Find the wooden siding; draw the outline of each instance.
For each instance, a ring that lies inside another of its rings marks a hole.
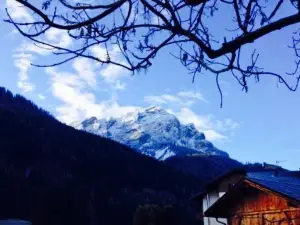
[[[237,206],[235,207],[234,212],[239,213],[243,212],[247,212],[249,213],[251,212],[264,211],[277,210],[290,208],[289,207],[288,201],[284,199],[277,196],[273,194],[268,193],[249,187],[250,188],[245,188],[244,192],[244,196],[239,202]]]
[[[235,216],[229,219],[228,221],[228,225],[299,225],[300,223],[300,218],[299,220],[300,215],[300,211],[291,211],[293,212],[289,212],[261,213],[250,215]]]
[[[274,194],[265,192],[252,187],[244,188],[244,197],[235,202],[234,206],[230,210],[231,215],[228,219],[228,224],[231,225],[300,225],[300,209],[294,206],[287,200]]]

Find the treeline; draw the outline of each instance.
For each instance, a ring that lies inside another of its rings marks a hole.
[[[209,182],[222,174],[224,174],[234,169],[241,168],[245,166],[241,163],[228,157],[219,156],[195,155],[192,156],[176,156],[168,158],[165,162],[168,165],[173,168],[175,168],[179,171],[189,176],[195,177],[201,184],[205,184]]]
[[[4,218],[19,218],[29,220],[38,225],[80,225],[84,224],[105,225],[133,224],[134,216],[139,205],[156,205],[160,207],[171,204],[173,213],[177,214],[176,224],[199,224],[195,217],[195,208],[190,205],[189,198],[200,189],[201,183],[194,179],[184,175],[153,159],[139,154],[120,144],[67,126],[58,121],[46,111],[39,108],[31,102],[2,88],[0,88],[0,168],[0,216]]]

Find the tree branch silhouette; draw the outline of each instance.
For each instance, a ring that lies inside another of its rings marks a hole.
[[[291,91],[296,91],[299,81],[299,47],[300,39],[298,30],[293,34],[291,47],[295,53],[295,70],[282,75],[272,71],[267,71],[258,66],[259,55],[256,49],[251,55],[242,54],[244,47],[249,44],[255,46],[255,41],[287,27],[300,23],[299,0],[277,0],[271,1],[249,0],[119,0],[106,1],[97,5],[82,3],[74,3],[69,0],[45,0],[39,7],[30,0],[15,0],[32,13],[33,21],[15,21],[6,8],[8,18],[5,21],[13,25],[25,37],[42,46],[50,47],[54,54],[66,56],[62,61],[46,65],[36,65],[40,66],[54,66],[59,65],[79,57],[87,58],[105,64],[115,64],[133,72],[147,69],[152,65],[152,61],[163,48],[173,46],[178,49],[179,54],[172,53],[193,76],[193,82],[197,74],[208,71],[216,75],[217,89],[222,92],[218,81],[220,74],[228,72],[235,78],[242,87],[244,91],[248,91],[248,80],[253,77],[258,83],[261,76],[274,76]],[[223,41],[215,41],[223,39],[213,35],[215,28],[209,22],[214,19],[214,15],[219,10],[232,10],[232,25],[236,27],[229,32],[230,38],[224,34]],[[53,44],[42,37],[47,31],[54,28],[65,31],[74,42],[81,47],[75,49],[62,47]],[[91,53],[91,49],[96,46],[103,46],[107,51],[106,59],[99,58]],[[118,48],[124,60],[113,60],[110,51],[111,46]],[[281,10],[285,7],[292,7],[291,14],[282,16]],[[295,83],[290,84],[285,80],[285,76],[295,76]],[[250,63],[245,66],[245,57]]]

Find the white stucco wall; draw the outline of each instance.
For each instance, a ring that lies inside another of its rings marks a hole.
[[[224,192],[209,192],[211,193],[206,194],[203,199],[203,212],[204,212],[214,203],[223,195],[226,193]],[[222,225],[214,218],[205,217],[203,218],[204,222],[204,225]],[[222,222],[227,224],[227,220],[225,219],[221,219],[220,217],[219,221],[223,221]]]
[[[219,192],[219,198],[220,198],[227,192]]]

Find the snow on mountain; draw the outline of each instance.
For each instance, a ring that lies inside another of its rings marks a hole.
[[[210,142],[205,139],[204,133],[198,131],[193,124],[182,125],[176,117],[165,110],[161,108],[153,106],[148,108],[143,111],[138,111],[130,113],[120,118],[115,118],[107,120],[101,119],[94,117],[85,120],[79,124],[74,122],[73,126],[79,129],[114,140],[131,147],[141,153],[162,160],[175,155],[190,155],[194,154],[213,155],[219,155],[228,157],[227,153],[218,149]]]

